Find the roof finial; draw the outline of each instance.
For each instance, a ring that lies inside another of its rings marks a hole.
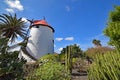
[[[45,20],[45,16],[43,16],[43,20]]]

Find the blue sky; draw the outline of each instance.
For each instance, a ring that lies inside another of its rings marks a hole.
[[[88,48],[93,47],[92,41],[93,39],[97,39],[101,40],[101,43],[105,46],[107,45],[108,39],[103,35],[103,31],[106,26],[107,21],[109,13],[113,8],[114,5],[120,5],[120,0],[0,0],[0,14],[5,13],[16,13],[18,17],[25,17],[23,18],[38,20],[43,19],[44,15],[46,19],[46,20],[55,30],[54,36],[55,42],[55,51],[58,52],[64,47],[67,45],[74,44],[78,44],[82,50],[86,50]]]

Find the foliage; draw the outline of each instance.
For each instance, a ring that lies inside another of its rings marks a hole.
[[[88,66],[85,59],[79,58],[73,58],[72,61],[72,67],[76,69],[77,67],[78,71],[87,71],[87,68]]]
[[[21,18],[17,19],[16,13],[13,17],[10,13],[9,15],[7,14],[3,14],[1,15],[0,16],[0,31],[1,35],[7,37],[5,38],[9,38],[11,42],[15,41],[15,40],[18,36],[18,35],[24,39],[26,36],[26,32],[25,28],[26,30],[25,22],[21,20],[23,19]]]
[[[25,65],[25,60],[21,59],[20,61],[18,58],[18,52],[10,52],[12,53],[0,54],[0,76],[12,74],[13,75],[13,79],[18,79],[23,77],[23,71],[22,67],[24,63]]]
[[[64,65],[59,64],[61,63],[55,62],[53,63],[49,62],[41,66],[32,73],[31,76],[28,77],[27,80],[69,80],[70,77],[69,76],[68,72],[66,72]]]
[[[23,78],[23,68],[22,68],[26,61],[22,59],[20,60],[18,57],[19,52],[15,51],[14,52],[10,52],[9,49],[12,48],[8,46],[8,42],[11,41],[9,42],[14,42],[17,37],[18,39],[18,36],[22,37],[24,39],[26,36],[26,29],[25,22],[21,20],[23,19],[21,18],[17,19],[17,18],[16,14],[12,16],[11,14],[7,15],[9,14],[4,14],[0,15],[0,79],[11,80]]]
[[[78,58],[72,58],[72,63],[75,64],[76,64]]]
[[[62,61],[60,62],[65,61],[66,55],[64,54],[59,54],[59,60]]]
[[[84,57],[83,51],[81,49],[77,44],[73,44],[75,45],[66,46],[66,48],[63,48],[63,49],[60,54],[60,59],[63,59],[61,60],[65,59],[65,55],[67,51],[67,48],[70,48],[70,53],[72,58],[80,57]]]
[[[93,39],[92,43],[96,46],[99,47],[97,46],[102,46],[100,42],[102,41],[94,39]]]
[[[45,56],[44,56],[39,60],[39,64],[40,66],[33,72],[27,77],[27,80],[70,80],[70,77],[69,72],[66,71],[65,66],[58,62],[55,56],[53,55],[55,54],[49,54]],[[52,57],[52,59],[49,58]],[[41,62],[42,60],[42,64]]]
[[[49,61],[50,62],[55,62],[59,61],[59,57],[58,54],[50,54],[49,52],[49,54],[42,56],[38,61],[38,62],[45,63]]]
[[[103,54],[109,51],[113,51],[115,49],[108,47],[97,47],[93,48],[88,48],[85,53],[87,57],[94,59],[97,54],[98,53]]]
[[[104,30],[104,34],[108,37],[110,38],[109,44],[116,47],[116,49],[120,51],[120,6],[115,6],[115,7],[114,11],[112,11],[110,12],[109,21],[106,28]]]
[[[8,52],[7,48],[8,48],[7,44],[6,44],[8,41],[9,40],[5,38],[1,38],[0,41],[0,79],[4,78],[5,80],[5,78],[9,80],[19,79],[23,77],[23,68],[22,70],[23,63],[24,65],[26,61],[22,59],[20,61],[18,58],[18,53],[20,53],[16,51],[14,52]]]
[[[115,52],[106,52],[108,53],[101,55],[103,54],[98,54],[97,53],[96,58],[94,62],[90,67],[88,71],[88,76],[89,80],[120,80],[120,54]]]
[[[33,71],[39,67],[39,64],[36,62],[26,62],[28,63],[24,64],[23,68],[24,74],[24,78],[26,78],[29,74],[35,72]]]
[[[7,47],[8,39],[6,38],[0,38],[0,54],[5,53],[6,53],[8,46]]]
[[[77,44],[72,45],[66,46],[66,48],[63,48],[63,49],[60,54],[60,61],[64,62],[62,61],[66,62],[65,63],[66,68],[68,72],[72,73],[72,59],[74,58],[78,58],[82,57],[83,59],[84,55],[83,52]]]

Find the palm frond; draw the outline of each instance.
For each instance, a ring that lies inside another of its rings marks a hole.
[[[12,16],[11,14],[7,15],[9,14],[3,14],[1,15],[0,16],[0,31],[2,35],[10,39],[12,43],[13,42],[14,42],[17,37],[18,39],[18,36],[16,35],[18,35],[24,39],[25,38],[27,33],[26,32],[26,28],[27,28],[24,21],[22,21],[22,18],[17,18],[17,15],[15,14]]]

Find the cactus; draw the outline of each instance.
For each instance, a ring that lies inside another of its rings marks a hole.
[[[72,63],[71,50],[71,46],[68,47],[67,45],[66,54],[66,58],[65,62],[67,71],[70,71],[70,75],[72,72]]]

